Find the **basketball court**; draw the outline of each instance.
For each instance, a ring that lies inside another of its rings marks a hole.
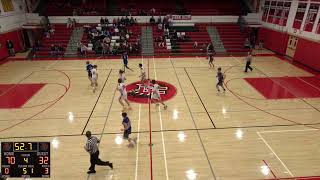
[[[206,57],[182,58],[167,57],[163,58],[143,57],[129,60],[129,67],[133,68],[134,72],[126,71],[126,85],[139,81],[138,63],[143,63],[148,77],[170,84],[171,96],[167,101],[168,109],[153,104],[132,102],[132,110],[127,112],[132,123],[133,137],[137,137],[139,143],[133,148],[128,148],[126,141],[122,139],[121,124],[121,107],[118,101],[119,92],[116,91],[118,71],[122,66],[120,59],[93,59],[92,63],[98,65],[99,79],[97,92],[93,93],[88,81],[84,60],[66,60],[10,61],[0,66],[0,141],[51,141],[51,180],[83,180],[87,179],[142,180],[150,179],[159,180],[207,180],[211,179],[244,180],[273,179],[283,178],[294,179],[320,179],[320,141],[320,82],[319,76],[296,66],[274,55],[254,56],[252,72],[244,73],[244,57],[216,57],[215,69],[209,69]],[[96,167],[97,173],[92,175],[86,173],[90,165],[89,155],[83,148],[86,142],[84,133],[89,130],[100,139],[100,159],[114,162],[114,170],[103,167]],[[216,67],[221,67],[226,76],[225,84],[227,92],[216,93]]]

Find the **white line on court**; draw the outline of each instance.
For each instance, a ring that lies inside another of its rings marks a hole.
[[[161,113],[161,109],[159,105],[158,110],[160,122],[160,126],[162,139],[163,153],[165,166],[166,176],[166,180],[169,180],[168,172],[167,163],[166,151],[164,139],[163,127],[163,123]],[[155,80],[157,80],[157,75],[155,65],[155,60],[153,55],[153,63]]]
[[[269,149],[276,157],[280,162],[287,172],[293,177],[295,176],[292,174],[292,173],[284,163],[275,152],[272,148],[262,136],[259,132],[256,132],[257,134]]]
[[[204,65],[208,66],[206,63],[202,62],[198,56],[196,56],[196,59],[202,64],[206,64]]]
[[[140,128],[141,112],[141,104],[139,104],[139,108],[138,119],[138,128],[137,133],[138,131],[137,136],[137,142],[136,147],[137,145],[136,152],[136,160],[135,175],[135,180],[138,180],[138,169],[139,153],[139,147],[140,135],[139,131],[140,133]]]
[[[261,134],[262,133],[276,133],[291,132],[297,132],[312,131],[317,131],[320,129],[303,129],[301,130],[286,130],[272,131],[262,131],[258,132]]]

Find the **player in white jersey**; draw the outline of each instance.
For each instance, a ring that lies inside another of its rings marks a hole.
[[[142,64],[140,62],[139,66],[140,70],[140,77],[139,75],[141,83],[142,84],[144,84],[146,79],[146,73]]]
[[[124,71],[120,69],[119,72],[119,79],[123,80],[122,81],[122,83],[124,83],[126,79],[125,76],[125,72]]]
[[[125,106],[123,102],[124,100],[128,106],[128,109],[131,110],[131,107],[127,97],[127,93],[125,85],[122,81],[123,80],[119,78],[118,81],[118,85],[117,89],[120,93],[120,95],[118,99],[119,103],[122,105],[123,109],[124,112],[125,110]]]
[[[151,102],[156,102],[158,106],[158,103],[161,103],[164,107],[164,109],[167,109],[167,105],[161,100],[160,91],[160,85],[158,84],[157,83],[155,80],[152,80],[153,87],[149,87],[152,89],[151,100]]]
[[[93,89],[94,94],[98,85],[97,80],[98,78],[97,65],[94,65],[92,69],[91,70],[91,82]]]

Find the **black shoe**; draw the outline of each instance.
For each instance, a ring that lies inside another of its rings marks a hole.
[[[110,163],[109,166],[112,170],[113,168],[113,163]]]
[[[96,171],[94,170],[90,170],[86,173],[89,174],[96,173]]]

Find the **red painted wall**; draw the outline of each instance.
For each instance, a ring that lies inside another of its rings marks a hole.
[[[293,59],[313,69],[320,71],[320,43],[315,42],[299,38],[296,51]]]
[[[15,52],[18,52],[24,49],[23,44],[23,38],[22,31],[20,30],[15,30],[17,31],[12,31],[7,33],[1,34],[0,35],[0,45],[1,43],[0,52],[0,60],[5,59],[7,56],[8,58],[8,51],[6,47],[6,40],[8,39],[12,41],[14,45]]]
[[[263,40],[264,42],[264,47],[273,51],[280,54],[285,55],[287,47],[289,37],[288,34],[264,28],[260,28],[259,31],[259,40]]]

